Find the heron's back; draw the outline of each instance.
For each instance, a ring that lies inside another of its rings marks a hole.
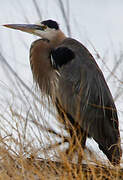
[[[104,77],[99,67],[93,57],[89,52],[82,44],[75,40],[67,37],[59,47],[66,47],[72,50],[75,54],[75,58],[68,63],[63,65],[60,69],[60,73],[61,75],[59,81],[58,97],[57,97],[59,101],[65,112],[70,114],[74,120],[78,122],[84,131],[88,131],[88,135],[94,138],[99,145],[100,148],[108,157],[111,161],[112,155],[112,151],[114,151],[114,146],[116,149],[116,157],[120,160],[121,152],[120,141],[119,126],[117,112],[113,99]],[[107,151],[109,147],[111,151]],[[113,148],[110,148],[113,144]]]

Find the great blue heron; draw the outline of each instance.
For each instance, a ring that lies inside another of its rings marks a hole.
[[[121,155],[122,151],[121,150],[120,139],[119,126],[117,112],[113,99],[104,77],[94,58],[86,48],[81,43],[74,39],[66,37],[62,31],[61,31],[57,22],[52,20],[47,20],[41,22],[37,24],[8,24],[3,26],[15,29],[30,33],[41,37],[41,39],[34,41],[31,46],[30,53],[30,62],[32,70],[33,75],[35,80],[39,86],[42,93],[50,97],[55,104],[58,113],[61,118],[64,118],[64,112],[71,123],[76,128],[77,136],[80,136],[80,132],[82,137],[81,145],[84,149],[87,137],[91,137],[98,143],[99,147],[104,153],[108,158],[113,165],[116,165],[120,163]],[[72,132],[70,129],[70,134],[72,137]]]

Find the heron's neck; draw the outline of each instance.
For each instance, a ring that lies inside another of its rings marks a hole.
[[[51,45],[52,43],[52,47],[56,48],[54,47],[56,47],[63,42],[64,38],[65,40],[66,38],[65,34],[61,31],[59,30],[57,33],[56,37],[51,40],[49,40],[50,42]]]

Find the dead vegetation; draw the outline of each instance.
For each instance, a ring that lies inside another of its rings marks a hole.
[[[65,179],[63,180],[72,179],[70,180],[75,179],[81,180],[79,179],[85,180],[83,179],[94,180],[103,180],[101,179],[108,180],[115,179],[119,180],[119,179],[123,180],[123,170],[119,167],[115,168],[102,165],[85,164],[79,165],[72,163],[68,162],[64,157],[65,162],[58,162],[50,160],[38,159],[34,156],[27,158],[23,156],[16,156],[12,155],[9,151],[4,148],[6,147],[1,147],[0,152],[1,161],[0,166],[0,179],[2,180],[6,179],[7,180],[11,180],[9,179],[16,180],[43,180],[52,179],[50,180],[59,179]]]

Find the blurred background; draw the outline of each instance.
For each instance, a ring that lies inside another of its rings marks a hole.
[[[54,118],[47,110],[44,112],[45,107],[41,108],[41,103],[38,102],[38,105],[34,104],[34,98],[32,98],[32,92],[35,92],[35,88],[33,84],[33,80],[29,60],[29,51],[31,43],[37,38],[35,36],[3,27],[2,24],[15,23],[33,23],[44,20],[51,19],[56,20],[60,25],[60,27],[66,35],[76,39],[86,46],[95,58],[105,77],[116,103],[120,124],[120,129],[122,141],[123,143],[123,0],[105,0],[101,1],[97,0],[89,1],[91,0],[65,0],[67,1],[57,0],[52,1],[48,0],[11,0],[13,1],[5,0],[0,3],[0,78],[0,129],[1,129],[0,133],[2,137],[12,135],[17,137],[18,132],[17,129],[17,122],[21,120],[20,126],[23,127],[19,133],[25,138],[35,141],[36,136],[42,138],[41,132],[34,128],[34,125],[30,125],[29,130],[27,124],[33,123],[37,124],[34,121],[38,119],[38,124],[41,120],[39,115],[48,121],[52,122]],[[88,140],[87,145],[88,147],[101,154],[101,153],[96,144],[93,140]],[[34,107],[37,110],[35,115]],[[53,126],[58,130],[56,125]],[[42,122],[45,124],[45,120]]]

